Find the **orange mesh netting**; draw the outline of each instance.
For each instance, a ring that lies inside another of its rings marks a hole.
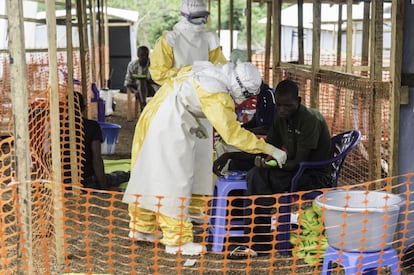
[[[0,163],[2,181],[1,196],[1,206],[0,269],[2,274],[27,273],[29,255],[33,255],[32,268],[35,274],[87,273],[132,274],[252,274],[320,274],[327,242],[327,231],[333,228],[340,248],[349,244],[348,236],[356,236],[359,250],[365,250],[371,240],[372,232],[376,232],[380,255],[384,255],[383,248],[392,246],[396,250],[399,269],[413,270],[414,255],[409,253],[413,237],[409,234],[411,210],[409,206],[411,186],[413,182],[413,174],[389,178],[388,166],[390,162],[390,128],[389,83],[373,82],[365,79],[349,80],[322,72],[310,80],[308,73],[281,67],[278,71],[282,77],[291,77],[299,83],[304,104],[310,106],[316,102],[319,109],[326,118],[330,127],[331,135],[350,129],[359,129],[363,135],[360,144],[347,156],[339,181],[339,186],[345,190],[382,191],[401,194],[404,199],[395,228],[390,221],[396,215],[389,212],[390,207],[386,198],[384,204],[375,206],[383,213],[373,224],[369,211],[361,211],[362,220],[357,225],[353,224],[351,213],[344,211],[336,216],[336,224],[325,228],[327,207],[314,211],[311,201],[303,200],[300,192],[294,201],[288,203],[299,216],[299,224],[291,228],[292,255],[282,255],[285,251],[273,249],[269,255],[240,261],[229,260],[225,257],[238,245],[251,245],[251,233],[246,233],[247,240],[226,235],[222,252],[211,252],[212,245],[208,228],[212,205],[212,197],[199,197],[204,203],[205,221],[200,225],[194,225],[194,240],[207,246],[208,252],[192,257],[166,254],[163,246],[158,240],[153,243],[134,241],[129,238],[129,220],[126,203],[122,203],[122,193],[82,189],[80,193],[68,189],[69,185],[53,181],[50,132],[50,92],[45,85],[48,80],[47,62],[44,57],[32,57],[28,65],[28,105],[27,112],[30,143],[31,179],[29,183],[15,183],[15,165],[13,119],[10,106],[10,88],[7,65],[7,57],[2,55],[3,75],[1,86],[0,124],[2,133]],[[70,171],[72,162],[79,172],[82,159],[78,153],[75,158],[67,158],[70,145],[65,76],[62,72],[59,78],[60,124],[62,161],[62,182],[71,182],[76,171]],[[257,206],[253,203],[240,204],[241,196],[229,196],[226,219],[244,220],[246,211],[251,212]],[[25,184],[29,184],[31,192],[30,212],[30,216],[22,216],[22,202],[18,197]],[[62,209],[55,206],[53,188],[58,188],[63,194]],[[318,82],[319,97],[314,99],[311,92],[312,81]],[[79,133],[75,130],[75,148],[80,152],[82,143]],[[246,224],[237,228],[253,228],[254,215],[249,215]],[[367,206],[379,200],[364,198],[356,202]],[[80,112],[75,115],[75,128],[79,128]],[[343,272],[341,265],[333,265],[333,272]],[[54,218],[57,211],[64,212],[60,221]],[[380,267],[380,271],[388,275],[389,267]],[[59,67],[65,72],[64,60],[59,60]],[[275,220],[279,218],[278,203],[275,207]],[[345,198],[340,207],[351,206]],[[58,232],[63,232],[62,239],[56,240]],[[378,120],[373,120],[374,112],[379,112]],[[378,135],[372,133],[375,128],[381,129]],[[390,228],[393,236],[383,233]],[[234,226],[227,222],[226,229],[230,229]],[[63,246],[56,246],[57,241],[63,241]],[[63,262],[58,261],[58,255],[63,255]],[[279,195],[273,196],[278,200],[283,194]],[[384,178],[376,181],[369,181],[376,178]],[[165,198],[159,198],[160,205]],[[272,231],[275,238],[278,231]],[[273,240],[274,247],[279,241]],[[72,181],[72,186],[80,184]],[[339,249],[339,254],[347,252]],[[192,264],[188,259],[196,260]],[[30,235],[25,231],[30,228]]]
[[[378,186],[378,182],[369,182],[346,187],[343,192],[350,192],[339,205],[345,208],[352,208],[348,200],[357,205],[376,205],[378,209],[373,213],[368,210],[360,211],[358,220],[353,212],[342,212],[334,213],[334,217],[324,214],[328,211],[333,211],[329,207],[320,209],[321,216],[308,219],[311,202],[299,199],[291,205],[299,215],[299,227],[292,229],[293,256],[282,256],[280,251],[273,249],[269,256],[250,258],[244,261],[230,260],[225,257],[238,245],[252,245],[236,237],[225,239],[223,252],[207,252],[199,256],[188,256],[165,254],[163,245],[157,239],[154,243],[148,242],[134,241],[128,238],[128,226],[129,220],[126,205],[121,202],[122,194],[115,192],[103,192],[97,193],[92,190],[86,190],[79,196],[65,194],[63,227],[64,235],[64,264],[60,267],[56,265],[56,250],[54,243],[55,231],[51,214],[53,210],[50,189],[53,183],[32,181],[33,197],[33,252],[35,256],[35,268],[38,273],[54,274],[58,271],[120,274],[164,274],[168,273],[179,274],[225,273],[242,274],[246,272],[255,274],[264,273],[279,274],[283,272],[290,274],[320,274],[327,237],[326,232],[330,230],[334,232],[329,236],[339,248],[354,245],[358,249],[372,248],[374,236],[374,245],[380,249],[394,247],[398,256],[397,262],[407,268],[412,268],[412,258],[407,258],[403,251],[407,244],[413,241],[407,234],[408,230],[407,216],[412,212],[408,210],[409,200],[404,200],[401,206],[400,216],[392,210],[393,200],[385,195],[383,205],[379,207],[378,198],[374,201],[369,201],[364,197],[358,201],[351,197],[353,191],[372,191],[372,186]],[[19,185],[14,184],[2,189],[2,201],[1,224],[4,233],[0,239],[2,252],[0,263],[1,272],[11,272],[16,269],[19,259],[17,255],[18,247],[25,241],[21,232],[23,224],[19,223],[17,195]],[[389,178],[379,181],[383,188],[377,190],[391,193],[396,190],[405,198],[410,197],[409,186],[412,182],[412,174],[395,178]],[[210,248],[212,244],[208,240],[208,223],[194,226],[194,240]],[[232,206],[232,201],[237,197],[229,197],[228,213],[240,213],[240,206]],[[334,224],[323,228],[323,223],[327,219],[335,219]],[[195,259],[194,265],[186,266],[187,259]],[[206,198],[205,212],[209,213],[209,199]],[[309,236],[309,225],[312,221],[313,235]],[[235,214],[231,219],[244,217],[240,214]],[[335,266],[334,271],[340,272],[341,266]],[[321,203],[328,203],[329,199],[321,199]],[[387,272],[387,267],[381,267],[380,271]],[[356,242],[350,243],[348,238],[354,238]],[[393,221],[397,214],[398,222]],[[375,213],[381,213],[373,219]],[[391,227],[390,235],[386,232]],[[275,238],[277,231],[272,231]],[[340,249],[338,253],[346,253]],[[275,246],[278,241],[272,241]],[[158,201],[162,204],[163,198]]]

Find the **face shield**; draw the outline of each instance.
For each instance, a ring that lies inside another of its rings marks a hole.
[[[206,24],[208,20],[209,12],[206,11],[202,12],[189,14],[182,12],[181,13],[182,16],[186,18],[189,23],[196,25],[201,25]]]

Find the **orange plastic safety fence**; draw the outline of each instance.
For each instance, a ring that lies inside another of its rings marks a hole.
[[[82,189],[80,193],[69,189],[69,185],[51,181],[52,173],[50,127],[50,93],[45,84],[48,80],[48,66],[46,57],[32,57],[28,63],[28,108],[32,186],[30,218],[21,216],[21,206],[18,195],[23,183],[15,183],[15,166],[13,120],[11,113],[10,88],[6,57],[2,57],[3,73],[0,111],[1,141],[0,170],[2,178],[0,224],[4,233],[0,237],[0,273],[15,273],[22,262],[26,264],[29,253],[33,254],[35,274],[89,273],[134,274],[170,273],[175,274],[264,274],[320,274],[327,241],[323,215],[327,211],[322,209],[320,217],[315,213],[311,202],[303,200],[300,196],[290,205],[299,216],[299,225],[293,226],[291,232],[292,254],[287,256],[274,248],[268,256],[236,261],[227,259],[227,255],[238,245],[252,245],[252,233],[246,233],[247,239],[225,236],[223,252],[210,252],[211,242],[208,231],[212,197],[200,197],[205,206],[203,210],[206,215],[201,225],[193,225],[194,240],[207,246],[208,252],[196,257],[167,254],[159,240],[153,243],[132,241],[129,237],[129,218],[126,204],[122,202],[122,193]],[[388,167],[390,160],[390,120],[389,91],[383,83],[366,80],[349,80],[319,72],[313,80],[305,72],[283,68],[278,72],[283,77],[294,78],[299,84],[304,105],[310,106],[317,102],[318,108],[327,119],[332,136],[348,129],[359,129],[363,135],[360,144],[347,156],[338,185],[345,190],[372,190],[399,193],[407,198],[400,213],[393,241],[387,244],[383,233],[377,237],[378,245],[382,248],[389,244],[397,250],[399,267],[413,270],[414,254],[409,253],[414,240],[410,234],[410,186],[413,182],[411,174],[368,182],[379,169],[379,177],[385,177],[389,174]],[[75,158],[67,158],[70,146],[65,75],[60,73],[59,95],[62,159],[62,182],[80,185],[72,180],[76,171],[71,171],[70,163],[74,164],[80,174],[81,162],[80,150],[82,141],[79,134],[79,113],[75,115],[75,129],[77,154]],[[389,227],[390,214],[385,213],[378,224],[371,226],[369,218],[363,216],[361,229],[348,231],[353,224],[349,219],[351,213],[340,213],[335,227],[341,233],[337,237],[341,248],[347,244],[347,237],[356,235],[362,250],[370,239],[371,227],[378,232]],[[256,215],[252,214],[246,219],[245,210],[253,214],[256,204],[245,205],[238,202],[233,203],[234,197],[229,197],[228,211],[230,218],[248,221],[245,227],[252,231]],[[54,206],[53,188],[57,188],[63,192],[63,209]],[[63,247],[56,247],[56,232],[63,231]],[[312,92],[312,81],[317,81],[319,95],[316,101]],[[56,211],[63,211],[63,220],[55,220]],[[381,131],[378,136],[371,131],[376,128],[379,122]],[[31,241],[24,233],[28,227],[31,231]],[[64,60],[60,60],[59,67],[65,72]],[[343,272],[343,267],[337,265],[333,271]],[[57,261],[60,253],[64,255],[63,263]],[[30,252],[26,249],[28,241],[32,243]],[[371,120],[379,112],[379,120]],[[388,205],[382,205],[379,209],[386,210]],[[274,219],[278,219],[277,205]],[[310,215],[312,223],[305,220]],[[274,238],[278,232],[272,230]],[[305,224],[315,230],[305,228]],[[244,197],[236,197],[240,201]]]
[[[28,241],[23,233],[25,221],[32,220],[32,252],[35,260],[34,265],[36,273],[53,274],[73,273],[102,274],[279,274],[320,274],[327,245],[335,246],[339,255],[344,255],[354,248],[358,255],[364,251],[376,251],[380,257],[389,249],[395,249],[398,270],[412,270],[414,257],[405,253],[414,240],[410,233],[408,216],[414,211],[409,208],[413,175],[409,174],[394,178],[381,179],[381,189],[371,190],[372,186],[378,186],[377,182],[370,182],[349,186],[345,186],[336,192],[341,195],[334,200],[326,195],[333,191],[326,188],[318,199],[319,207],[315,207],[315,202],[302,199],[303,192],[297,193],[298,199],[290,203],[294,212],[299,215],[298,222],[292,225],[291,233],[292,255],[281,255],[275,248],[277,244],[277,230],[272,231],[273,240],[269,242],[273,247],[269,255],[250,258],[241,261],[226,259],[232,250],[239,245],[252,246],[252,233],[246,233],[245,238],[229,237],[225,238],[223,252],[210,252],[212,243],[208,240],[209,214],[212,210],[211,197],[200,197],[205,203],[206,218],[204,223],[193,226],[194,241],[207,246],[208,250],[199,256],[189,256],[166,254],[164,245],[157,238],[154,242],[136,241],[129,238],[129,219],[127,205],[122,202],[122,193],[82,189],[80,196],[64,189],[62,185],[47,181],[32,181],[32,217],[20,217],[18,194],[21,184],[12,184],[1,189],[1,226],[4,233],[0,237],[1,250],[0,267],[2,273],[11,273],[16,270],[19,262],[25,255],[18,256],[18,247]],[[248,199],[254,201],[257,197],[233,196],[226,198],[229,202],[227,219],[240,218],[246,219],[246,228],[253,228],[256,215],[244,214],[253,212],[256,205],[243,206],[239,203],[231,203],[235,200]],[[64,195],[63,221],[53,220],[54,213],[52,188],[62,188]],[[56,230],[63,230],[64,247],[55,247]],[[62,265],[57,265],[56,258],[58,251],[63,251],[65,260]],[[343,266],[339,263],[332,266],[332,272],[343,272]],[[379,274],[389,274],[390,268],[378,266]],[[276,220],[280,204],[275,204]],[[278,200],[283,194],[271,196]],[[159,198],[159,205],[167,198]],[[61,223],[62,228],[54,226]],[[155,234],[161,234],[160,228]],[[401,202],[394,200],[401,197]]]

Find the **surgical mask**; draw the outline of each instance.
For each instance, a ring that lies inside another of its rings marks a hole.
[[[251,93],[246,90],[243,93],[236,96],[232,93],[230,93],[234,95],[231,95],[233,99],[237,105],[242,103],[244,101],[249,99],[254,96],[255,96],[255,93]]]
[[[209,16],[205,16],[203,17],[194,18],[187,20],[191,23],[195,25],[202,25],[207,23],[208,17]]]
[[[192,24],[186,20],[185,25],[184,24],[185,28],[183,28],[189,32],[189,33],[193,33],[202,31],[206,29],[205,26],[206,26],[205,24],[201,25],[198,25]]]
[[[234,102],[235,102],[236,106],[241,104],[242,103],[246,100],[248,100],[246,98],[242,97],[243,98],[240,97],[238,98],[233,98]]]

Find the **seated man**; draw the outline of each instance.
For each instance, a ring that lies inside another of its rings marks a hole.
[[[323,116],[316,110],[308,108],[301,104],[301,99],[298,95],[298,86],[292,80],[282,80],[276,88],[276,113],[273,124],[268,133],[266,141],[287,153],[287,162],[283,165],[277,163],[273,166],[269,161],[270,159],[258,155],[255,159],[255,166],[247,174],[247,195],[270,195],[289,191],[291,180],[295,173],[299,162],[306,161],[319,161],[329,159],[331,152],[331,138],[327,124]],[[275,198],[269,197],[256,198],[254,204],[254,223],[251,249],[263,254],[269,253],[272,248],[273,238],[271,231],[271,217],[274,212],[276,202]],[[330,166],[322,168],[308,169],[299,180],[298,190],[309,190],[329,187],[330,180]],[[250,251],[246,248],[239,248],[239,253],[232,253],[237,258],[249,256],[243,251]]]
[[[76,123],[76,127],[81,126],[81,129],[77,128],[77,145],[82,156],[81,167],[81,182],[84,187],[98,189],[102,189],[106,190],[111,189],[116,189],[120,184],[129,181],[130,172],[120,171],[115,171],[109,174],[105,174],[104,169],[103,160],[101,154],[101,144],[103,141],[101,128],[97,121],[91,120],[84,117],[80,114],[84,111],[85,106],[83,97],[81,93],[75,91],[74,96],[75,106],[76,119],[81,117],[82,123]],[[63,149],[64,174],[65,178],[70,178],[70,158],[69,143],[64,141]],[[64,134],[64,139],[68,139],[68,136]],[[82,139],[78,138],[82,134]]]
[[[149,55],[149,51],[148,47],[144,46],[140,46],[137,50],[137,59],[133,60],[128,64],[125,79],[124,85],[129,88],[134,92],[136,99],[136,103],[139,102],[141,110],[145,107],[147,98],[147,96],[153,97],[159,87],[152,79],[149,70],[150,64]]]

